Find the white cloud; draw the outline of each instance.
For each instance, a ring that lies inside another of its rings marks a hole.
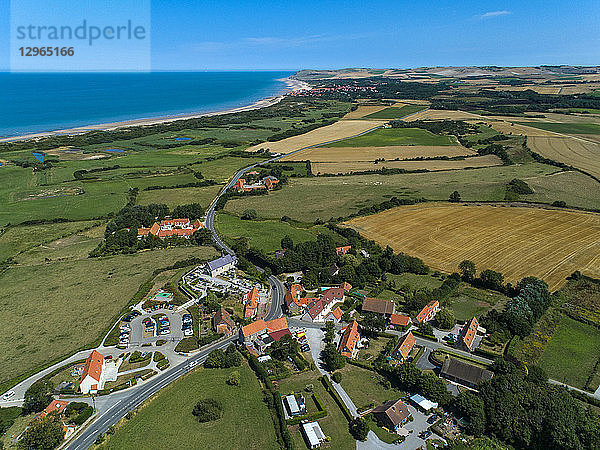
[[[500,10],[502,11],[493,11],[487,12],[478,16],[481,19],[487,19],[502,16],[513,14],[509,11],[505,10]]]

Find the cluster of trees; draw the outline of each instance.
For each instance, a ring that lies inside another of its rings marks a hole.
[[[328,371],[332,372],[342,368],[346,365],[346,359],[338,351],[334,343],[335,333],[333,322],[326,322],[326,329],[324,338],[325,346],[321,354],[321,358]]]
[[[506,186],[505,200],[513,201],[518,200],[520,195],[526,195],[534,193],[533,189],[524,181],[516,178],[509,182]]]
[[[452,402],[451,406],[461,415],[465,416],[469,421],[468,432],[476,436],[486,435],[495,437],[519,449],[544,449],[557,448],[590,449],[600,447],[600,423],[595,412],[577,402],[564,387],[550,385],[544,372],[538,367],[530,367],[526,372],[517,360],[512,362],[499,358],[492,368],[496,375],[490,380],[480,384],[478,393],[470,391],[462,392]]]
[[[198,203],[177,206],[172,211],[164,204],[134,205],[132,200],[106,225],[105,238],[90,254],[91,257],[102,256],[119,253],[133,253],[141,249],[147,249],[160,248],[177,245],[209,245],[212,241],[212,237],[209,231],[205,229],[200,229],[193,234],[190,239],[174,236],[162,239],[152,234],[138,239],[137,228],[142,227],[150,227],[154,222],[159,221],[170,215],[174,218],[188,218],[192,221],[203,216],[204,208]]]
[[[242,360],[242,356],[237,350],[234,344],[230,344],[225,351],[220,349],[216,349],[211,352],[208,356],[203,365],[207,368],[223,368],[240,367]]]
[[[390,122],[392,128],[419,128],[424,129],[440,136],[441,134],[459,136],[478,133],[478,129],[477,125],[472,124],[459,120],[448,120],[430,121],[418,120],[410,122],[406,122],[402,120],[394,120]]]
[[[118,165],[115,165],[111,166],[103,167],[88,169],[87,170],[83,169],[74,171],[73,174],[74,179],[79,180],[96,178],[94,177],[86,177],[88,174],[100,172],[114,170],[118,169],[121,167]]]
[[[33,421],[23,433],[17,443],[17,447],[24,450],[39,449],[54,449],[63,441],[64,435],[63,424],[54,412],[43,418]]]
[[[207,398],[199,401],[194,407],[192,413],[200,423],[210,422],[217,420],[221,418],[223,414],[223,408],[221,402],[213,398]]]

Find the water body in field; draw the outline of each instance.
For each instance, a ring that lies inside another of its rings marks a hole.
[[[48,131],[135,119],[158,117],[171,115],[219,111],[251,104],[261,99],[277,95],[285,89],[285,83],[280,80],[289,76],[293,72],[164,72],[142,73],[28,73],[24,74],[10,73],[0,73],[0,136],[14,136],[28,133]]]

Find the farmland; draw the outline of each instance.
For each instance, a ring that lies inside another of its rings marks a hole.
[[[426,130],[418,128],[380,128],[358,136],[328,144],[321,145],[324,147],[381,147],[390,146],[413,145],[431,146],[456,145],[456,141],[453,137],[436,135]]]
[[[404,117],[426,109],[426,107],[419,105],[405,105],[398,107],[389,107],[379,111],[374,112],[364,117],[364,118],[369,119],[382,119],[386,120],[395,119],[399,119]]]
[[[519,124],[532,127],[563,134],[600,134],[600,125],[592,123],[563,123],[541,122],[518,122]]]
[[[449,161],[445,160],[407,161],[387,161],[375,163],[371,161],[331,162],[317,162],[312,164],[313,173],[318,174],[330,174],[347,173],[361,171],[377,170],[383,167],[388,168],[397,168],[409,171],[422,170],[434,171],[451,170],[456,170],[468,168],[477,168],[502,165],[501,159],[494,155],[481,156]],[[433,147],[427,148],[432,149]]]
[[[600,215],[571,211],[548,210],[537,208],[519,208],[484,206],[464,206],[441,204],[430,204],[413,207],[400,207],[371,216],[355,218],[347,223],[368,238],[395,249],[422,258],[430,267],[448,272],[454,271],[462,260],[469,259],[475,262],[479,270],[492,269],[503,273],[507,281],[515,282],[526,276],[536,276],[547,281],[551,289],[557,289],[572,272],[579,270],[591,276],[600,276],[600,266],[598,262],[600,243]]]
[[[140,408],[133,418],[124,421],[115,433],[100,447],[108,449],[137,448],[154,448],[179,449],[190,448],[190,442],[196,448],[233,449],[274,449],[278,448],[272,419],[263,398],[258,381],[248,366],[244,364],[241,368],[231,369],[198,369],[163,389],[158,395]],[[199,423],[192,414],[193,407],[198,401],[205,398],[216,398],[223,406],[223,417],[213,422]],[[240,374],[240,386],[231,386],[226,383],[228,375],[236,369]]]
[[[104,258],[86,258],[48,264],[41,263],[28,266],[11,266],[0,275],[0,283],[3,287],[4,300],[0,305],[0,315],[4,320],[4,325],[0,331],[0,383],[93,343],[101,336],[117,315],[128,303],[141,284],[147,280],[155,269],[166,267],[177,261],[194,257],[209,259],[217,254],[212,248],[187,247],[142,252],[134,255],[121,255]]]
[[[267,196],[257,196],[230,200],[225,207],[226,211],[240,215],[247,208],[255,209],[261,218],[279,219],[284,215],[303,222],[312,222],[319,218],[325,220],[330,218],[345,217],[361,209],[386,200],[393,196],[406,199],[425,198],[429,200],[447,200],[452,191],[458,190],[463,200],[474,201],[503,201],[505,194],[506,183],[515,178],[523,179],[529,182],[543,181],[544,189],[530,196],[537,201],[551,203],[556,200],[563,200],[570,206],[600,208],[600,190],[596,189],[581,191],[574,185],[565,190],[563,185],[569,181],[585,179],[585,175],[573,179],[565,178],[563,182],[553,183],[551,179],[561,180],[554,167],[536,163],[491,167],[471,170],[385,175],[360,175],[337,177],[292,178],[284,189],[272,192]]]
[[[573,166],[600,178],[600,144],[579,138],[555,135],[551,136],[534,136],[528,137],[528,145],[534,152],[538,153],[547,158],[553,159]]]

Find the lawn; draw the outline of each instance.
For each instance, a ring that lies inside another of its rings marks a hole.
[[[119,255],[113,257],[86,259],[31,266],[12,266],[0,275],[0,283],[3,287],[3,300],[0,304],[0,313],[4,325],[0,331],[0,383],[4,383],[17,376],[37,368],[97,341],[114,321],[117,314],[126,306],[140,286],[149,278],[155,269],[167,267],[177,261],[195,257],[208,259],[215,256],[217,252],[212,248],[187,247],[142,252],[132,255]]]
[[[251,246],[258,248],[266,252],[270,252],[281,249],[281,239],[287,235],[290,236],[295,243],[311,240],[315,240],[315,235],[307,229],[293,227],[289,223],[276,220],[243,220],[236,216],[225,213],[220,213],[217,217],[216,225],[220,234],[233,238],[247,237]]]
[[[138,204],[146,205],[152,203],[165,204],[170,208],[183,204],[195,203],[199,203],[206,209],[214,199],[222,187],[218,184],[213,186],[154,190],[140,192],[137,199]]]
[[[388,146],[409,145],[438,146],[441,145],[456,145],[456,141],[454,137],[436,135],[426,130],[418,128],[380,128],[359,136],[324,145],[324,147],[367,147],[371,146],[380,147]]]
[[[278,381],[279,391],[283,395],[293,392],[300,392],[304,390],[307,385],[312,384],[315,392],[319,397],[323,403],[328,413],[327,417],[318,420],[324,434],[331,437],[330,448],[339,449],[352,449],[356,448],[355,442],[348,430],[348,423],[340,408],[335,402],[331,396],[325,389],[319,380],[320,374],[316,370],[310,371],[295,374],[285,379]],[[298,426],[290,428],[294,441],[296,449],[307,449]],[[304,395],[309,396],[308,391]]]
[[[363,118],[370,119],[399,119],[404,117],[426,109],[426,107],[421,105],[406,105],[399,107],[389,107],[379,111],[369,114]]]
[[[600,330],[590,325],[584,324],[566,316],[561,319],[558,328],[547,345],[538,363],[547,372],[549,377],[556,380],[582,389],[586,388],[587,380],[593,373],[600,354]],[[597,384],[589,387],[592,391],[598,388]]]
[[[358,409],[367,407],[372,404],[376,406],[392,399],[396,400],[401,397],[404,393],[394,388],[388,388],[383,385],[384,378],[375,372],[348,364],[344,368],[340,370],[342,377],[341,385],[351,398]]]
[[[479,318],[495,305],[497,310],[500,305],[504,305],[509,298],[499,293],[475,288],[463,285],[459,288],[459,292],[450,299],[450,307],[453,311],[457,320],[462,321],[468,320],[475,316]]]
[[[366,362],[372,362],[381,352],[387,343],[389,342],[390,338],[381,336],[379,337],[373,337],[369,339],[369,349],[361,349],[358,356],[359,360]],[[378,298],[382,298],[379,295]]]
[[[269,411],[264,402],[258,379],[245,363],[242,367],[233,369],[198,369],[167,386],[151,400],[145,403],[133,418],[125,421],[102,447],[108,449],[141,448],[184,449],[193,448],[230,449],[278,449],[274,427]],[[223,404],[223,416],[215,422],[199,423],[191,413],[198,400],[212,397]],[[231,386],[226,383],[228,375],[235,370],[240,372],[240,386]]]
[[[408,286],[410,290],[428,289],[432,290],[442,285],[443,281],[439,278],[433,276],[429,274],[423,275],[408,273],[404,273],[399,275],[388,273],[386,273],[387,279],[394,282],[397,289],[402,289],[403,286]]]
[[[515,178],[530,180],[537,180],[557,171],[555,167],[536,163],[508,166],[501,166],[469,170],[389,175],[361,175],[338,177],[319,177],[290,179],[289,183],[283,189],[272,192],[265,196],[252,196],[230,200],[224,210],[240,215],[246,209],[255,209],[261,218],[279,219],[284,215],[303,222],[312,222],[318,219],[327,220],[331,218],[343,217],[386,200],[393,196],[405,199],[426,198],[432,200],[446,200],[454,190],[458,190],[463,200],[482,201],[500,201],[504,200],[506,183]],[[562,187],[559,183],[553,188],[550,180],[547,193],[548,200],[561,198]],[[588,195],[596,199],[595,203],[600,209],[600,189],[597,193],[588,190]]]
[[[518,122],[519,124],[532,127],[563,134],[600,134],[600,125],[592,123],[563,123],[541,122]]]

